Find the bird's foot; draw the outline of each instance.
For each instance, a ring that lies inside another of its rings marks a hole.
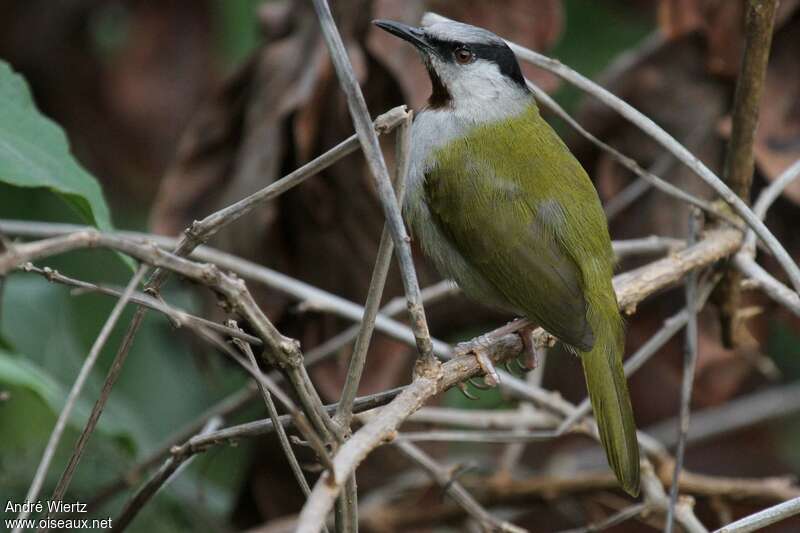
[[[533,340],[533,332],[538,328],[535,326],[529,325],[520,329],[518,332],[523,344],[523,349],[521,354],[516,360],[520,368],[524,372],[529,372],[535,369],[538,365],[539,358],[538,355],[540,348]]]
[[[488,336],[482,335],[474,340],[457,344],[454,349],[455,356],[461,356],[473,353],[477,362],[484,374],[484,382],[487,388],[496,387],[499,383],[499,376],[491,359],[489,348],[491,344],[491,340]]]

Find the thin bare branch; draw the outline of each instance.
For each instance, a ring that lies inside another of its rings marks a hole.
[[[56,450],[82,389],[92,370],[115,325],[119,319],[133,292],[149,268],[147,265],[141,265],[129,282],[122,296],[116,303],[94,342],[74,382],[52,431],[33,479],[25,498],[25,502],[33,502],[37,500]],[[30,511],[24,509],[18,516],[18,524],[22,522],[30,515]],[[76,450],[76,455],[80,455],[83,449],[80,444],[83,439],[83,433]],[[66,474],[58,485],[66,488],[65,482]],[[16,525],[14,533],[21,531],[21,525]],[[54,495],[63,495],[58,486]],[[15,254],[16,247],[8,252]],[[88,437],[89,431],[84,430],[84,434]]]
[[[352,403],[357,393],[380,306],[380,303],[389,269],[394,247],[388,223],[385,223],[382,233],[366,301],[360,328],[357,335],[348,371],[335,418],[338,424],[348,428],[352,415]],[[398,203],[402,204],[405,191],[405,182],[409,165],[410,137],[413,115],[410,111],[398,130],[397,139],[397,164],[394,188]]]
[[[526,530],[505,521],[500,520],[491,515],[458,481],[454,479],[454,471],[439,464],[419,447],[409,442],[397,441],[393,444],[407,457],[422,467],[439,486],[469,515],[479,522],[485,531],[499,531],[515,533],[524,533]]]
[[[118,516],[113,521],[115,531],[125,531],[141,510],[159,490],[186,467],[193,456],[180,454],[176,449],[172,456],[167,460],[153,477],[138,490],[126,503]],[[211,419],[203,429],[202,433],[207,433],[215,430],[222,422],[221,418],[216,417]]]
[[[604,208],[608,221],[612,220],[652,188],[652,180],[648,180],[645,176],[640,175],[637,179],[624,188],[608,201]],[[691,131],[684,144],[688,149],[694,151],[701,142],[707,137],[711,130],[711,121],[703,121]],[[668,151],[660,156],[647,172],[657,176],[667,175],[677,163],[675,156]]]
[[[800,384],[795,383],[769,389],[731,400],[724,404],[692,413],[693,423],[688,436],[688,443],[702,443],[759,424],[794,415],[800,412]],[[675,419],[668,419],[646,429],[647,433],[652,435],[667,446],[672,447],[677,443],[677,429],[680,423]]]
[[[175,250],[176,255],[186,256],[221,229],[265,203],[277,197],[323,171],[359,148],[359,136],[353,135],[324,153],[271,184],[248,196],[193,223],[184,233]],[[406,112],[405,106],[398,106],[380,115],[369,127],[374,133],[385,134],[390,132],[405,120]]]
[[[800,497],[798,497],[741,519],[715,531],[714,533],[747,533],[760,530],[765,527],[783,520],[792,516],[800,514]]]
[[[800,175],[800,160],[793,163],[762,191],[754,205],[753,210],[756,215],[759,219],[764,220],[769,209],[775,201],[782,195],[786,188],[792,184]],[[754,253],[756,236],[752,230],[748,230],[745,238],[744,251]]]
[[[680,423],[678,444],[671,488],[665,528],[666,533],[672,533],[675,508],[678,498],[679,478],[683,463],[690,420],[690,405],[698,354],[698,333],[696,300],[697,284],[697,272],[691,272],[686,277],[685,288],[686,310],[688,314],[688,320],[686,324],[685,349],[680,404]],[[696,241],[700,223],[700,214],[691,209],[689,217],[688,244],[693,245]]]
[[[627,507],[599,522],[590,524],[585,527],[577,528],[563,531],[558,533],[595,533],[609,528],[641,515],[646,514],[649,508],[644,502]]]
[[[154,298],[144,293],[135,291],[129,301],[167,315],[173,325],[179,327],[196,325],[204,327],[226,336],[240,339],[252,345],[259,346],[263,344],[260,339],[239,330],[235,330],[226,326],[201,317],[196,316],[180,309],[167,304],[162,300]],[[49,267],[40,268],[29,262],[20,267],[21,271],[35,273],[45,277],[48,281],[74,287],[83,291],[97,293],[118,298],[122,296],[123,291],[118,289],[79,280],[65,275]]]
[[[86,512],[92,512],[122,491],[133,486],[138,483],[145,472],[164,460],[169,455],[172,448],[198,434],[204,434],[203,429],[211,419],[218,417],[223,419],[249,405],[257,396],[257,386],[243,388],[226,397],[180,429],[173,434],[164,439],[164,443],[113,481],[102,487],[87,503]],[[287,414],[286,421],[290,420]]]
[[[536,99],[593,144],[610,155],[616,161],[635,174],[650,187],[654,187],[671,196],[727,221],[735,226],[740,225],[736,220],[723,211],[717,208],[711,203],[686,192],[666,181],[654,173],[644,169],[634,160],[590,133],[564,110],[557,102],[544,91],[531,82],[526,80],[528,86],[534,94]]]
[[[723,176],[727,185],[747,204],[750,200],[750,192],[754,170],[754,143],[769,55],[778,0],[751,0],[745,3],[745,36],[744,51],[736,84],[732,114],[732,130],[725,161]],[[738,344],[738,332],[740,332],[741,282],[742,275],[738,270],[728,269],[716,290],[723,346],[734,349]]]
[[[424,310],[422,306],[419,286],[411,253],[410,242],[401,215],[400,208],[393,190],[386,165],[372,125],[363,95],[354,74],[350,61],[326,0],[313,0],[313,4],[341,86],[347,99],[350,113],[366,159],[371,171],[394,243],[407,299],[409,313],[422,365],[418,367],[417,371],[436,370],[437,364],[433,356],[433,349]]]
[[[641,471],[641,486],[645,501],[648,505],[661,511],[667,513],[670,506],[670,497],[665,492],[661,480],[656,476],[652,466],[649,461],[645,460],[642,464]],[[695,515],[693,510],[694,500],[688,497],[684,497],[677,502],[674,508],[674,513],[675,519],[683,528],[688,533],[708,533],[708,531]]]
[[[777,280],[765,270],[746,252],[740,252],[734,258],[734,264],[742,273],[748,276],[748,280],[755,283],[755,286],[761,290],[774,301],[782,305],[797,316],[800,316],[800,295],[782,283]]]

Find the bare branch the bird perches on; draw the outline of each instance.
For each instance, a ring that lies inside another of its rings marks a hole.
[[[408,416],[419,408],[431,397],[480,372],[480,368],[474,357],[458,357],[442,365],[440,374],[431,376],[419,375],[401,394],[361,428],[339,450],[334,459],[334,471],[325,473],[315,486],[300,516],[298,531],[308,533],[319,531],[326,515],[341,488],[341,483],[373,449],[395,436],[397,429]],[[733,254],[741,246],[742,234],[735,230],[712,230],[696,245],[639,269],[617,276],[614,283],[621,309],[635,309],[636,304],[649,295],[682,279],[686,273]],[[489,352],[495,362],[516,356],[522,350],[522,340],[513,332],[525,325],[525,321],[519,320],[487,335],[491,342]],[[533,335],[533,342],[548,343],[548,335],[539,328]],[[503,378],[500,385],[507,387],[514,381]]]

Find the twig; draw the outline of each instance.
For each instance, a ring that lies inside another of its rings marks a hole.
[[[481,443],[497,443],[501,444],[512,443],[525,443],[549,440],[559,436],[555,431],[532,431],[515,429],[507,431],[475,431],[441,430],[405,432],[399,433],[397,440],[401,442],[458,442]],[[572,432],[585,432],[584,428],[578,425],[573,425]]]
[[[500,531],[518,533],[524,533],[526,530],[496,518],[480,505],[470,493],[455,479],[453,470],[440,465],[420,448],[409,442],[397,441],[393,444],[407,457],[422,467],[430,476],[460,507],[481,524],[485,531]]]
[[[745,203],[749,203],[751,186],[754,169],[754,155],[753,148],[764,81],[766,73],[778,0],[750,0],[746,2],[745,27],[745,45],[734,96],[731,138],[726,156],[723,175],[726,183]],[[739,330],[739,315],[741,303],[741,272],[729,268],[717,289],[717,296],[723,346],[734,349],[738,343],[736,334]]]
[[[796,383],[757,392],[731,400],[724,404],[692,413],[693,423],[688,436],[687,443],[701,443],[758,424],[794,415],[800,411],[800,384]],[[677,443],[677,429],[680,423],[675,419],[669,419],[647,428],[646,432],[670,448]]]
[[[339,403],[334,419],[339,429],[338,437],[341,443],[349,432],[352,415],[352,404],[357,394],[371,341],[394,248],[388,221],[384,225],[370,283],[361,326],[358,332]],[[409,162],[410,140],[410,131],[413,113],[408,112],[397,133],[397,162],[394,188],[397,202],[402,205]],[[357,492],[355,475],[351,475],[345,485],[344,494],[338,499],[336,517],[337,532],[346,533],[358,530]]]
[[[366,301],[361,325],[357,335],[348,371],[335,418],[338,424],[343,427],[349,427],[352,414],[352,402],[356,396],[377,317],[394,247],[391,237],[388,223],[385,223],[382,233]],[[405,191],[405,183],[409,162],[411,123],[413,115],[410,111],[401,125],[397,135],[397,166],[395,182],[395,192],[398,202],[402,204]]]
[[[795,515],[800,514],[800,497],[777,505],[741,519],[715,531],[714,533],[746,533],[759,530],[771,524],[778,522]]]
[[[313,0],[313,4],[341,86],[346,96],[352,120],[366,159],[369,165],[395,246],[402,279],[408,301],[409,313],[422,365],[417,371],[437,370],[424,310],[422,306],[419,286],[411,254],[410,241],[406,231],[379,144],[370,120],[368,110],[339,33],[326,0]]]
[[[150,480],[137,490],[135,494],[128,500],[120,513],[113,521],[115,531],[124,531],[153,496],[191,461],[193,455],[184,455],[175,450],[173,454]],[[221,418],[217,417],[211,419],[201,433],[207,433],[215,430],[222,422]]]
[[[734,259],[735,266],[749,277],[757,282],[759,288],[772,299],[781,304],[800,317],[800,298],[797,293],[793,291],[777,280],[756,263],[754,259],[755,253],[755,235],[750,229],[746,234],[742,251]],[[764,221],[768,210],[773,203],[796,178],[800,177],[800,159],[791,165],[774,181],[762,191],[753,208],[754,214]]]
[[[748,200],[754,169],[754,158],[753,147],[759,115],[759,111],[771,45],[776,12],[778,4],[777,0],[748,0],[745,18],[745,45],[734,97],[732,127],[728,151],[726,155],[724,177],[732,191],[744,200]]]
[[[753,211],[759,219],[764,220],[769,209],[777,198],[781,196],[787,187],[791,185],[800,175],[800,158],[782,172],[780,176],[771,183],[762,191],[753,207]],[[745,239],[743,252],[755,253],[755,242],[756,238],[755,234],[752,230],[748,230]]]
[[[665,492],[661,482],[655,474],[652,466],[649,461],[645,460],[642,464],[641,471],[642,490],[644,497],[646,503],[666,513],[671,506],[669,497]],[[686,497],[679,500],[674,508],[674,517],[687,533],[707,533],[707,530],[694,514],[693,509],[694,500],[690,498]]]
[[[647,237],[632,239],[612,241],[612,248],[618,261],[619,260],[631,256],[653,254],[671,253],[685,248],[686,242],[680,239],[652,235]]]
[[[359,146],[359,136],[354,135],[319,156],[271,184],[237,202],[217,211],[194,223],[184,231],[182,238],[175,248],[176,255],[186,256],[200,245],[204,243],[212,236],[226,226],[250,212],[264,203],[275,198],[302,183],[309,178],[320,173],[335,163],[357,150]],[[368,128],[379,134],[385,134],[391,131],[405,119],[406,111],[404,106],[398,106],[379,116]]]
[[[652,181],[641,175],[635,180],[610,199],[604,207],[605,213],[609,222],[635,202],[652,187]],[[647,172],[657,176],[667,175],[677,163],[675,156],[668,151],[660,156]],[[704,120],[690,132],[684,144],[690,150],[694,150],[709,133],[711,120]]]
[[[102,487],[92,498],[88,500],[86,510],[90,512],[98,508],[115,495],[138,482],[144,472],[155,466],[169,455],[172,448],[195,435],[203,433],[203,429],[210,420],[217,417],[224,419],[250,403],[257,395],[257,387],[245,387],[227,397],[208,409],[194,420],[164,440],[165,444],[161,445],[146,457],[131,467],[118,478]]]
[[[800,270],[786,250],[763,223],[759,220],[745,203],[717,176],[696,157],[658,125],[629,104],[580,74],[558,61],[511,42],[506,41],[520,59],[527,61],[556,75],[596,98],[616,111],[669,151],[713,189],[755,232],[775,256],[789,277],[795,290],[800,291]],[[423,20],[450,20],[429,12]]]
[[[445,425],[476,429],[521,428],[552,428],[558,423],[558,417],[542,410],[532,409],[521,412],[517,409],[482,410],[478,409],[463,409],[440,407],[423,407],[408,418],[408,422],[423,424]]]
[[[527,86],[533,92],[536,99],[593,144],[609,154],[623,166],[638,176],[650,186],[654,187],[667,194],[727,221],[736,227],[740,224],[732,217],[712,204],[682,190],[661,178],[653,172],[644,169],[634,160],[590,133],[564,110],[557,102],[544,91],[526,79]]]
[[[310,492],[310,488],[299,463],[294,453],[285,430],[279,420],[279,416],[271,395],[269,390],[258,381],[257,386],[267,409],[268,415],[273,424],[281,446],[299,485],[306,497]],[[234,339],[233,342],[246,356],[250,364],[253,368],[257,368],[258,364],[250,346],[239,339]],[[233,328],[236,322],[230,321],[228,325]]]
[[[163,301],[140,292],[135,291],[131,297],[130,301],[161,313],[168,317],[173,325],[180,327],[196,325],[201,326],[230,337],[240,339],[252,345],[259,346],[263,344],[260,339],[239,330],[235,330],[226,326],[192,314],[167,304]],[[121,290],[75,279],[64,275],[58,271],[48,267],[39,268],[31,263],[27,263],[20,267],[21,271],[35,273],[45,277],[48,281],[74,287],[84,291],[93,292],[119,298],[123,294]]]
[[[676,459],[671,488],[665,528],[666,533],[672,533],[675,508],[678,498],[679,478],[684,458],[686,443],[690,420],[690,404],[693,387],[698,354],[698,334],[696,301],[697,281],[697,272],[690,272],[686,278],[685,289],[686,309],[688,316],[686,327],[685,347],[680,406],[680,426]],[[691,210],[689,220],[688,243],[691,245],[695,243],[699,229],[699,220],[700,214]]]
[[[148,270],[148,265],[140,265],[128,284],[122,296],[116,303],[94,342],[75,380],[51,434],[25,499],[26,502],[33,502],[37,500],[51,463],[70,416],[84,385],[94,366],[100,353],[129,300],[135,288]],[[30,511],[22,510],[18,516],[18,524],[22,523],[30,515]],[[21,531],[21,525],[16,525],[14,533]],[[79,441],[77,452],[83,451]],[[7,252],[14,254],[17,247]],[[57,488],[56,494],[61,498]]]
[[[590,524],[585,527],[566,530],[558,533],[592,533],[599,532],[646,513],[649,507],[646,503],[639,503],[625,508],[601,521],[596,523]]]
[[[259,381],[257,385],[260,393],[267,409],[268,415],[273,424],[275,430],[281,447],[299,486],[306,497],[310,494],[310,488],[300,465],[295,455],[288,437],[283,426],[279,421],[279,415],[269,390]],[[233,342],[246,357],[250,364],[254,368],[258,368],[258,364],[254,354],[250,345],[240,339],[233,339]],[[227,325],[232,329],[239,329],[235,322],[231,320]],[[327,531],[327,529],[323,527],[323,531]]]
[[[305,353],[306,364],[310,365],[338,350],[355,340],[360,330],[360,324],[355,324],[342,332]],[[427,305],[461,292],[452,281],[444,280],[421,290],[422,302]],[[406,299],[402,297],[396,297],[379,310],[375,325],[378,330],[385,333],[380,326],[380,319],[386,317],[394,317],[406,309]],[[439,354],[443,353],[437,347],[438,340],[432,339],[435,353]],[[413,345],[413,332],[409,341]]]
[[[739,252],[734,258],[734,264],[741,272],[747,276],[749,281],[755,282],[756,287],[761,290],[774,301],[782,305],[787,309],[796,315],[800,317],[800,296],[785,285],[777,280],[759,265],[750,255],[745,252]]]

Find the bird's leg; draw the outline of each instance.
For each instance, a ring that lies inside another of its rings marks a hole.
[[[457,344],[454,348],[455,355],[460,356],[472,353],[475,357],[484,374],[484,382],[489,387],[496,387],[499,383],[499,376],[491,359],[489,348],[492,342],[490,338],[486,335],[482,335],[472,341]]]
[[[533,332],[538,328],[534,325],[526,325],[519,330],[518,332],[523,344],[523,351],[517,359],[518,365],[523,372],[529,372],[535,369],[538,365],[538,354],[540,349],[533,340]]]

